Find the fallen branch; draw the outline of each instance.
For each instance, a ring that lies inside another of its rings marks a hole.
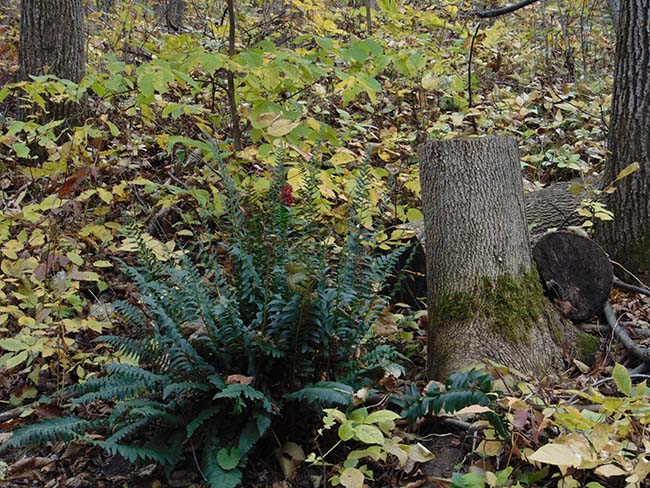
[[[622,281],[616,277],[614,277],[613,284],[617,288],[636,293],[645,295],[646,296],[650,296],[650,290],[646,288],[626,283]]]
[[[25,411],[25,407],[18,407],[20,408],[15,408],[2,412],[0,412],[0,422],[4,422],[18,417]]]
[[[476,16],[480,18],[491,18],[507,14],[515,11],[532,4],[539,0],[523,0],[523,1],[510,5],[494,9],[479,11],[470,12],[470,15]]]
[[[612,308],[611,304],[608,300],[603,307],[603,312],[608,324],[613,331],[617,338],[631,353],[645,364],[650,366],[650,351],[648,348],[638,345],[627,333],[624,328],[620,326]]]

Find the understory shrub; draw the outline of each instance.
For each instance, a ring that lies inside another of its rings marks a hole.
[[[138,303],[118,302],[113,305],[133,332],[132,337],[102,336],[96,340],[112,345],[124,360],[105,366],[105,373],[73,388],[75,407],[103,401],[111,405],[110,415],[88,421],[81,415],[48,420],[17,430],[2,449],[50,441],[79,439],[131,460],[152,460],[160,463],[170,472],[186,450],[196,451],[201,473],[212,487],[228,488],[240,485],[248,454],[290,400],[350,404],[354,389],[364,385],[364,375],[393,361],[397,353],[385,344],[377,347],[370,328],[387,305],[387,298],[379,293],[401,250],[373,258],[369,245],[371,237],[361,224],[361,217],[367,206],[368,163],[360,165],[355,185],[348,196],[347,234],[338,242],[319,225],[313,197],[318,190],[315,173],[305,172],[303,189],[293,196],[281,160],[265,199],[240,192],[215,150],[215,155],[227,206],[224,219],[214,220],[213,239],[193,251],[161,261],[148,251],[140,236],[133,234],[140,243],[139,265],[123,267],[138,291]]]

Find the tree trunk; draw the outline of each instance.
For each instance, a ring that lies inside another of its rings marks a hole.
[[[608,0],[608,6],[613,25],[616,32],[618,32],[618,23],[620,15],[620,0]]]
[[[85,72],[84,25],[84,0],[21,0],[20,40],[18,52],[19,58],[19,79],[29,80],[30,75],[36,76],[50,74],[79,83]],[[49,105],[50,118],[62,118],[69,114],[69,104],[59,103]],[[26,111],[20,111],[19,116],[24,117]]]
[[[428,372],[431,377],[441,378],[458,369],[488,358],[526,372],[542,376],[560,364],[563,325],[558,315],[544,296],[538,276],[532,265],[527,229],[517,145],[513,139],[500,137],[477,138],[427,142],[420,146],[421,178],[425,230],[429,327],[428,332]]]
[[[52,74],[79,83],[85,72],[84,23],[84,0],[21,0],[21,15],[19,57],[19,75],[21,80],[28,80],[30,75]]]
[[[183,0],[164,0],[159,3],[155,9],[157,16],[160,18],[170,31],[177,32],[182,29],[186,7],[186,2]]]
[[[616,191],[608,197],[608,206],[615,214],[614,222],[596,222],[597,240],[613,259],[642,278],[650,279],[650,96],[650,0],[621,0],[617,42],[613,100],[608,143],[610,152],[605,171],[604,183],[612,182],[621,170],[636,161],[641,165],[639,170],[618,182]]]

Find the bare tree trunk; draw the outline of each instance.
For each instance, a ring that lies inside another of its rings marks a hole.
[[[560,346],[563,340],[563,325],[557,314],[544,297],[538,275],[532,265],[529,247],[517,144],[512,138],[490,137],[477,139],[461,139],[429,142],[420,146],[422,196],[425,219],[425,229],[429,330],[428,353],[428,374],[439,379],[453,371],[488,358],[538,376],[545,374],[561,363]]]
[[[21,80],[28,80],[30,75],[52,74],[76,82],[80,81],[85,72],[84,27],[84,9],[83,0],[21,0],[21,15],[19,57],[19,75]]]
[[[20,40],[18,52],[19,56],[19,79],[29,80],[30,75],[52,74],[61,78],[79,82],[84,75],[86,59],[84,45],[84,0],[21,0]],[[69,104],[51,104],[49,108],[51,118],[62,118],[69,114]]]
[[[170,30],[175,32],[182,31],[186,7],[186,2],[183,0],[163,0],[154,8],[156,14],[167,27]]]
[[[609,207],[614,213],[616,219],[612,222],[597,222],[596,228],[598,241],[614,260],[619,262],[642,278],[650,279],[650,95],[650,7],[650,0],[621,0],[618,29],[613,99],[608,143],[610,155],[606,165],[604,179],[605,183],[613,181],[621,170],[636,161],[641,165],[639,170],[618,182],[616,191],[607,198]]]
[[[618,31],[618,25],[620,14],[620,0],[608,0],[608,6],[614,27],[615,31],[619,32]]]

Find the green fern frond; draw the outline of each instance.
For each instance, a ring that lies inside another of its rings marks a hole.
[[[69,441],[75,439],[81,438],[85,432],[91,431],[97,426],[96,422],[84,420],[74,416],[64,417],[44,420],[34,424],[26,426],[13,432],[11,438],[7,442],[0,446],[0,451],[10,448],[16,448],[36,443],[41,444],[51,441]]]
[[[255,402],[260,402],[264,409],[268,412],[272,412],[272,405],[268,398],[260,391],[252,387],[253,386],[237,383],[232,383],[234,384],[227,385],[225,389],[217,393],[213,396],[213,400],[222,399],[232,399],[243,398]]]
[[[91,441],[92,444],[99,446],[111,455],[120,455],[127,460],[131,462],[135,462],[139,460],[156,462],[165,465],[173,465],[177,457],[175,452],[158,448],[122,444],[106,441]]]
[[[209,391],[209,387],[206,384],[197,382],[182,382],[178,383],[172,383],[165,386],[163,390],[162,397],[163,399],[167,399],[171,397],[180,397],[194,394],[198,392],[204,392]]]
[[[284,395],[284,399],[292,401],[299,401],[309,403],[317,403],[323,405],[330,405],[335,404],[347,407],[351,405],[353,400],[354,389],[350,386],[346,384],[335,382],[320,382],[310,385],[308,385],[297,391],[289,394]]]
[[[120,428],[114,432],[111,436],[106,439],[106,442],[110,444],[115,444],[134,434],[142,428],[150,423],[154,420],[154,417],[148,416],[144,416]]]
[[[191,422],[187,424],[186,430],[188,438],[192,437],[196,430],[200,428],[205,422],[216,415],[221,412],[221,407],[214,405],[216,406],[211,406],[200,411],[200,412]]]

